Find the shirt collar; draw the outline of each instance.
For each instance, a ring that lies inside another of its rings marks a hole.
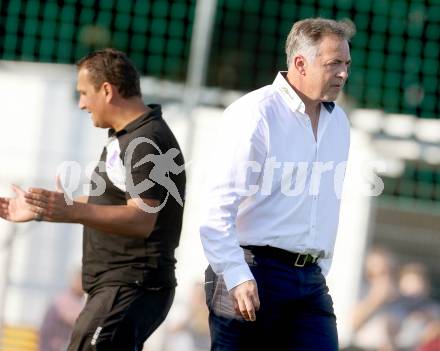
[[[141,115],[137,118],[131,122],[127,124],[124,128],[116,132],[112,127],[108,131],[108,136],[111,137],[115,136],[118,137],[123,134],[130,133],[146,123],[153,119],[160,118],[162,114],[161,109],[161,105],[157,104],[151,104],[147,105],[151,110]]]
[[[287,72],[285,71],[279,71],[273,83],[274,88],[276,89],[290,108],[295,112],[299,112],[305,115],[305,105],[301,99],[292,87],[291,87],[286,78]],[[335,102],[322,102],[323,105],[330,115],[335,107]]]

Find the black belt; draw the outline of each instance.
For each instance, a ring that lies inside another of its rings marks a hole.
[[[242,246],[242,248],[246,249],[252,252],[255,256],[259,256],[263,257],[276,259],[284,263],[298,267],[303,267],[307,265],[314,264],[317,262],[318,257],[308,254],[304,254],[291,252],[286,250],[270,246],[258,246],[251,245],[247,246]]]

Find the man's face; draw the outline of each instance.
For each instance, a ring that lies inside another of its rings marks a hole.
[[[314,61],[308,63],[305,68],[306,73],[305,78],[307,95],[314,100],[325,101],[334,101],[342,89],[348,77],[351,60],[348,42],[334,35],[329,35],[324,37],[319,45],[317,55]]]
[[[79,100],[78,105],[81,110],[87,110],[87,112],[91,113],[92,120],[95,127],[104,128],[109,128],[105,120],[106,115],[105,111],[106,103],[106,96],[102,85],[97,91],[91,81],[89,71],[85,68],[81,68],[78,73],[77,84],[77,90],[79,94]]]

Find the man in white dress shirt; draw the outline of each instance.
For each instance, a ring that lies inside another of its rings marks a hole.
[[[351,23],[317,18],[299,21],[294,24],[286,42],[288,72],[279,72],[273,84],[249,93],[232,104],[224,111],[222,144],[209,177],[206,212],[200,230],[203,246],[210,265],[206,271],[205,285],[212,342],[211,350],[249,350],[254,349],[293,350],[338,350],[336,319],[324,276],[328,271],[331,263],[338,223],[341,190],[349,147],[349,124],[343,110],[334,103],[348,77],[350,58],[349,41],[356,30]]]

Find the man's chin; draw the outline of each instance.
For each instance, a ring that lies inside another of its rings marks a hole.
[[[329,94],[324,96],[321,100],[323,102],[332,102],[336,101],[339,95],[339,93],[337,94]]]
[[[93,118],[93,115],[91,118],[92,123],[94,127],[99,127],[99,122]]]
[[[98,122],[94,120],[92,120],[92,123],[94,127],[98,127]]]

